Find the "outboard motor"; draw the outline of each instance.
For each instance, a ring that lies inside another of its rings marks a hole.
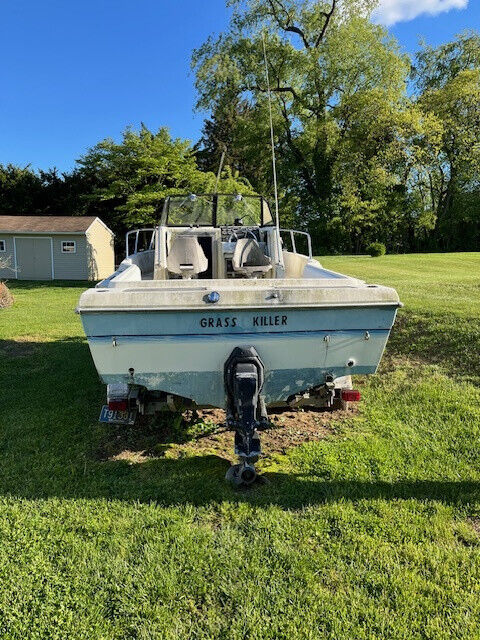
[[[225,386],[227,394],[227,426],[235,428],[235,454],[240,458],[240,464],[232,466],[227,473],[227,479],[238,485],[245,485],[252,484],[257,476],[254,465],[261,454],[260,440],[257,430],[258,426],[267,422],[267,414],[264,400],[261,394],[264,383],[264,366],[257,352],[253,346],[235,348],[225,364]]]

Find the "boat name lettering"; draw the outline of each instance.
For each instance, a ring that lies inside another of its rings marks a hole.
[[[201,327],[206,328],[226,328],[230,327],[233,328],[237,326],[237,317],[232,317],[214,318],[210,317],[208,318],[201,318],[200,323]]]
[[[287,325],[288,318],[284,315],[280,316],[279,314],[274,316],[253,316],[253,326],[257,326],[261,327],[268,326],[283,326]]]
[[[234,328],[238,326],[238,317],[204,317],[200,319],[200,326],[203,328]],[[268,315],[262,316],[253,316],[252,321],[252,327],[259,327],[286,326],[288,323],[288,316],[284,315],[276,315],[274,316]]]

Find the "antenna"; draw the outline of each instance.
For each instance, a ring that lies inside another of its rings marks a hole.
[[[283,257],[281,244],[279,216],[278,191],[276,165],[276,163],[274,132],[272,110],[272,102],[269,77],[265,37],[265,33],[263,30],[262,35],[266,80],[269,110],[270,131],[271,139],[272,161],[274,185],[275,205],[275,217],[277,232],[277,243],[278,261],[283,267]]]
[[[217,174],[216,178],[215,189],[215,194],[217,194],[218,190],[218,186],[221,176],[223,165],[225,159],[226,151],[227,149],[225,144],[223,149]]]

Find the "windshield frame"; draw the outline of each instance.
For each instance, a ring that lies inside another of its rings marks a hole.
[[[218,198],[233,197],[237,195],[242,195],[242,198],[258,200],[260,205],[260,225],[245,225],[246,227],[251,226],[257,226],[261,227],[270,226],[275,226],[270,205],[268,200],[262,196],[257,195],[231,194],[218,193],[216,194],[177,194],[169,196],[165,199],[164,205],[160,221],[160,226],[175,227],[212,227],[216,228],[237,226],[232,223],[228,225],[217,225]],[[211,223],[182,224],[172,224],[168,222],[170,201],[174,198],[177,199],[187,199],[192,195],[197,195],[198,198],[208,198],[212,200],[212,219]],[[270,213],[270,220],[267,222],[265,221],[264,210],[266,204]]]

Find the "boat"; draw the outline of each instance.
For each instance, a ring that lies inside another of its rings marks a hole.
[[[376,373],[400,304],[396,290],[364,281],[326,269],[313,257],[311,239],[307,232],[279,228],[264,197],[235,194],[186,194],[166,198],[158,225],[128,232],[126,256],[115,273],[81,295],[78,308],[95,366],[107,389],[107,403],[103,411],[103,421],[135,423],[136,417],[168,409],[218,407],[226,410],[226,423],[235,433],[235,451],[239,459],[229,477],[239,484],[249,484],[257,477],[254,465],[261,453],[259,432],[268,419],[268,410],[304,406],[334,408],[359,400],[359,393],[352,388],[351,376]]]

